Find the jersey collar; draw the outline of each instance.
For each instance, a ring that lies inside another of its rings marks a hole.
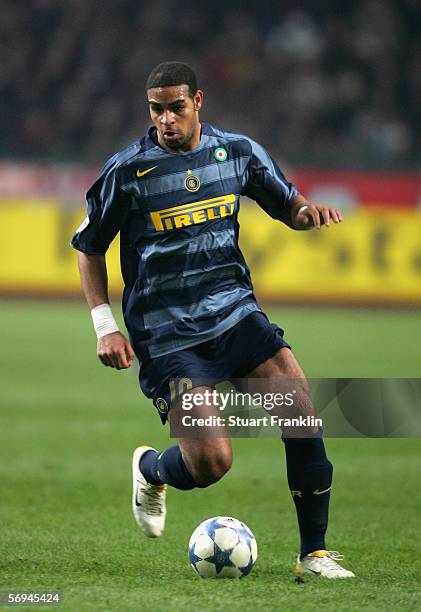
[[[211,126],[206,123],[201,123],[201,137],[200,142],[196,148],[190,151],[182,152],[178,152],[176,151],[172,152],[162,148],[158,141],[157,134],[157,130],[155,126],[152,126],[149,128],[147,137],[151,144],[153,146],[157,147],[162,150],[162,151],[171,155],[188,155],[193,154],[202,149],[206,146],[205,139],[203,139],[203,135],[213,135],[214,133]]]

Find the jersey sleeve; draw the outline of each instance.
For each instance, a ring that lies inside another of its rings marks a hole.
[[[292,199],[299,194],[297,188],[290,182],[286,178],[274,160],[261,145],[250,139],[248,139],[251,146],[251,157],[246,170],[244,181],[243,194],[256,201],[262,209],[266,211],[272,218],[284,221],[289,213],[289,204]]]
[[[92,186],[88,191],[86,196],[87,216],[75,233],[70,243],[72,247],[87,254],[98,255],[104,255],[112,241],[122,226],[129,209],[129,198],[122,190],[118,182],[117,171],[115,163],[108,163]]]

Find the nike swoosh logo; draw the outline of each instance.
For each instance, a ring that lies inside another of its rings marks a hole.
[[[156,166],[152,167],[142,171],[138,170],[137,169],[136,176],[140,178],[141,177],[145,175],[158,167],[159,166]]]
[[[135,505],[138,507],[141,507],[142,505],[142,504],[138,502],[138,484],[136,487],[135,501]]]
[[[317,489],[314,491],[313,492],[314,495],[320,495],[325,493],[329,491],[330,491],[331,487],[328,487],[327,489],[320,491]]]

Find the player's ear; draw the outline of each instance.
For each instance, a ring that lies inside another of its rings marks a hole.
[[[193,98],[194,108],[194,110],[199,111],[201,109],[203,101],[203,91],[198,89]]]

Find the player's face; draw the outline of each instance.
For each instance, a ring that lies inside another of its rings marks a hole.
[[[181,85],[159,88],[152,88],[147,91],[147,95],[151,118],[157,129],[159,144],[165,148],[174,151],[188,151],[196,147],[200,141],[200,132],[199,113],[203,99],[203,92],[198,90],[192,99],[190,95],[188,85]]]

